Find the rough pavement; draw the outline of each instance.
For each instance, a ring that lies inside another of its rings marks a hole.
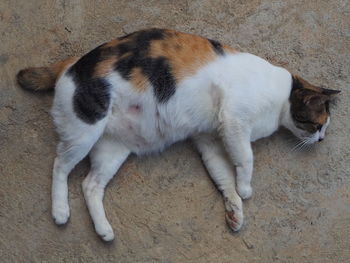
[[[0,198],[0,262],[250,262],[350,262],[350,135],[350,87],[350,4],[348,0],[291,0],[285,1],[257,0],[245,1],[241,0],[145,1],[137,0],[127,1],[1,0],[0,5]],[[291,151],[295,142],[287,131],[283,131],[254,144],[255,168],[253,179],[254,197],[244,203],[246,221],[241,233],[232,234],[225,223],[222,198],[210,180],[196,152],[189,142],[180,143],[170,148],[162,155],[139,158],[131,157],[108,187],[105,200],[106,212],[118,238],[111,244],[102,243],[95,233],[83,199],[81,183],[88,170],[88,160],[83,161],[74,171],[69,180],[71,219],[66,227],[56,227],[50,215],[50,196],[51,172],[57,140],[49,113],[52,94],[32,94],[19,89],[15,82],[16,72],[26,66],[41,66],[72,55],[81,55],[97,45],[116,37],[145,27],[161,27],[172,28],[209,37],[261,56],[285,67],[314,83],[341,90],[340,99],[332,114],[332,122],[325,141],[307,151]]]

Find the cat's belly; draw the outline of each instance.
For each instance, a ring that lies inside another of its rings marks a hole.
[[[197,116],[193,120],[192,116],[187,116],[183,114],[177,114],[174,112],[159,111],[157,108],[144,110],[140,106],[132,105],[126,109],[122,109],[115,106],[110,114],[105,132],[106,135],[113,137],[119,141],[123,142],[132,152],[140,155],[155,152],[159,152],[163,150],[168,146],[178,141],[184,140],[194,134],[209,130],[211,129],[210,125],[207,125],[208,121],[204,118],[207,116]]]
[[[137,154],[141,154],[158,151],[162,151],[166,147],[178,141],[185,139],[194,134],[213,129],[217,126],[217,115],[220,103],[220,92],[205,78],[190,78],[178,83],[176,91],[169,100],[165,102],[161,102],[154,95],[154,89],[151,85],[146,91],[139,92],[132,89],[129,83],[124,80],[117,75],[110,75],[109,80],[113,87],[112,100],[105,133],[124,143],[131,151]]]

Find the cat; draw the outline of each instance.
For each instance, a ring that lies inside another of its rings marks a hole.
[[[196,146],[211,177],[224,197],[226,222],[232,230],[237,231],[242,227],[243,221],[242,199],[250,198],[252,194],[251,181],[253,170],[253,156],[251,142],[270,135],[282,125],[308,145],[323,140],[330,121],[329,103],[338,91],[318,87],[280,67],[275,66],[257,56],[242,52],[211,39],[172,30],[155,28],[134,32],[99,46],[80,58],[72,57],[47,67],[29,68],[21,70],[17,75],[17,81],[22,88],[36,91],[56,89],[51,113],[60,138],[54,163],[52,185],[52,215],[56,224],[61,225],[66,223],[70,215],[68,200],[67,178],[74,166],[88,154],[91,160],[91,169],[82,184],[84,196],[97,233],[106,242],[114,239],[113,230],[106,217],[103,202],[105,187],[131,153],[139,155],[162,151],[173,143],[190,137]]]

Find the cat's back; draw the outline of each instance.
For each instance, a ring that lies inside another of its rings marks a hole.
[[[180,32],[174,30],[153,28],[135,32],[113,40],[99,46],[88,53],[78,60],[71,68],[68,73],[75,77],[78,86],[84,84],[87,80],[102,79],[111,74],[115,73],[121,76],[123,80],[130,81],[133,89],[140,92],[145,90],[149,84],[154,87],[155,95],[160,102],[166,101],[175,91],[177,84],[185,78],[193,75],[200,69],[215,59],[228,53],[237,53],[234,49],[222,44],[217,41],[209,39],[196,35]]]

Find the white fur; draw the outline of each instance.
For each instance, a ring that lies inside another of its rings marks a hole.
[[[107,117],[90,126],[77,118],[72,108],[72,98],[75,87],[71,78],[65,74],[58,80],[52,113],[61,141],[59,145],[53,173],[52,214],[58,224],[66,223],[69,216],[67,176],[76,164],[93,149],[90,155],[93,167],[83,183],[84,196],[97,232],[105,241],[114,239],[113,231],[106,218],[102,202],[105,187],[130,153],[143,154],[160,151],[175,142],[189,137],[193,137],[210,175],[223,193],[227,212],[234,212],[236,220],[234,224],[227,218],[232,229],[238,230],[243,224],[242,198],[250,198],[252,191],[250,184],[253,168],[253,155],[250,142],[270,135],[282,124],[296,133],[295,127],[290,116],[288,99],[291,91],[291,74],[283,68],[277,67],[254,55],[243,53],[223,55],[199,70],[195,75],[190,76],[178,83],[175,94],[165,103],[157,103],[151,86],[144,92],[137,92],[116,72],[107,77],[112,86],[112,101]],[[236,183],[232,174],[234,164],[237,174]],[[139,111],[132,110],[135,105],[140,107]],[[324,136],[323,130],[320,136]]]

